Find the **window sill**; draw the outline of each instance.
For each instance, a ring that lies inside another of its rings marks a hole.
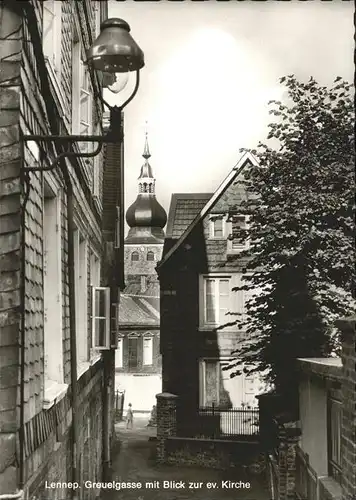
[[[319,477],[319,481],[322,487],[325,491],[327,497],[333,500],[341,500],[342,496],[342,490],[341,486],[333,477],[329,476]]]
[[[68,384],[60,384],[57,382],[47,379],[45,382],[45,386],[43,404],[43,409],[47,410],[51,408],[55,404],[59,402],[66,394],[68,388]]]
[[[214,331],[219,327],[219,325],[215,325],[211,324],[213,325],[205,325],[199,326],[198,330],[201,332]]]
[[[231,248],[227,248],[227,254],[238,254],[243,252],[249,249],[249,247],[240,247],[242,248],[237,248],[235,249]]]
[[[96,353],[91,356],[90,360],[86,361],[79,362],[77,365],[77,380],[92,366],[98,362],[101,358],[101,354]]]

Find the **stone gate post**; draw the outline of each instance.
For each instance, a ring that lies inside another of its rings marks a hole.
[[[167,458],[166,442],[168,437],[176,435],[177,427],[176,413],[177,401],[177,396],[170,393],[164,392],[156,395],[157,403],[157,461],[161,463],[165,462]]]

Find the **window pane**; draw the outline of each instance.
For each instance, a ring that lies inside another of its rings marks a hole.
[[[226,315],[229,311],[230,303],[230,281],[227,279],[220,279],[219,282],[219,324],[227,323],[228,319]]]
[[[154,253],[150,251],[147,254],[147,261],[154,261]]]
[[[95,313],[94,311],[95,317],[107,318],[106,317],[106,301],[105,290],[95,290]]]
[[[95,321],[95,346],[105,346],[106,344],[106,319],[104,318],[96,318]]]
[[[80,84],[81,88],[87,91],[89,90],[88,80],[89,80],[88,72],[84,65],[83,61],[81,61],[81,72],[80,70],[81,76]]]
[[[206,406],[212,406],[213,403],[218,405],[218,372],[217,368],[218,366],[216,361],[212,360],[205,360],[205,402]]]
[[[117,348],[115,352],[115,366],[118,368],[122,368],[123,366],[123,352],[122,348],[123,344],[123,340],[121,339],[119,339],[117,344]]]
[[[88,93],[81,91],[80,96],[80,121],[89,124],[91,120],[90,113],[90,97]]]
[[[222,219],[218,219],[213,222],[213,231],[214,237],[222,237],[223,235],[223,221]]]
[[[138,362],[138,339],[136,338],[128,338],[128,368],[130,369],[137,368]]]
[[[215,322],[216,299],[215,294],[215,280],[211,280],[207,279],[205,283],[206,283],[206,295],[205,299],[206,309],[206,321],[212,323],[210,322]]]
[[[143,341],[143,364],[146,365],[152,365],[153,358],[152,354],[152,350],[153,344],[152,338],[144,338]]]

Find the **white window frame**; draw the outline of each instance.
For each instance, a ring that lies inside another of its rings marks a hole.
[[[123,337],[119,337],[117,341],[117,346],[115,352],[115,368],[123,368],[123,353],[124,339]]]
[[[246,240],[242,243],[238,242],[232,238],[233,231],[233,220],[228,223],[229,227],[229,232],[231,236],[231,238],[228,238],[227,252],[230,254],[230,253],[234,254],[239,253],[249,248],[250,245],[249,240]],[[232,217],[244,218],[244,227],[246,230],[249,228],[250,218],[248,215],[241,214],[236,214]]]
[[[232,359],[228,357],[222,357],[218,358],[214,357],[199,358],[199,407],[206,407],[206,401],[207,397],[206,392],[206,362],[215,362],[216,364],[217,375],[216,380],[216,389],[217,397],[216,406],[218,407],[220,404],[220,394],[221,376],[221,372],[222,366],[227,365]]]
[[[111,334],[111,329],[110,325],[111,321],[110,308],[110,287],[93,287],[92,290],[92,348],[99,351],[103,350],[107,350],[111,348],[110,340]],[[105,335],[104,344],[100,345],[96,343],[96,319],[105,320]],[[105,316],[96,316],[95,312],[96,310],[96,292],[103,292],[105,299]]]
[[[78,29],[75,24],[73,28],[74,32],[73,34],[72,57],[72,134],[79,134],[80,128],[80,81],[81,83],[80,77],[81,45],[78,33]]]
[[[43,37],[42,35],[43,51],[46,59],[59,80],[60,77],[61,67],[61,43],[62,39],[61,35],[62,23],[61,16],[62,18],[62,2],[55,0],[46,0],[43,4]]]
[[[91,249],[90,266],[90,284],[92,287],[95,286],[100,286],[101,280],[101,260],[97,253],[95,252]]]
[[[235,313],[239,313],[243,318],[244,310],[244,291],[232,291],[232,288],[242,286],[242,277],[245,273],[240,272],[238,273],[210,273],[199,275],[199,331],[208,331],[219,326],[219,322],[206,322],[206,288],[205,280],[218,278],[223,279],[230,279],[229,289],[230,287],[230,296],[228,312]],[[233,322],[236,317],[227,315],[223,324],[230,322]],[[225,326],[223,331],[233,331],[237,329],[237,327],[233,325],[229,326]],[[219,308],[217,304],[217,311]]]
[[[226,223],[227,225],[226,218],[226,214],[220,214],[216,213],[218,214],[211,214],[209,217],[209,238],[212,239],[218,240],[222,240],[226,239]],[[217,219],[221,220],[222,222],[222,235],[220,236],[216,236],[215,233],[215,223]]]
[[[101,152],[92,159],[93,163],[92,178],[92,191],[94,199],[100,209],[102,209],[102,192],[100,184],[101,178],[101,173],[103,161],[103,156]],[[98,123],[94,127],[94,135],[101,135],[101,129]]]
[[[79,28],[74,24],[74,31],[72,53],[72,134],[88,135],[92,134],[94,124],[93,123],[93,95],[88,68],[84,65],[83,54],[83,49],[79,34]],[[91,143],[79,141],[78,145],[81,152],[90,152],[94,149]],[[88,116],[83,119],[82,108],[82,99],[84,95],[88,101]],[[82,131],[83,126],[86,127],[86,133]]]
[[[152,366],[153,364],[153,336],[148,334],[142,337],[142,360],[143,366]],[[150,353],[148,357],[148,359],[149,363],[145,358],[145,341],[149,341],[150,348]]]
[[[233,360],[236,364],[236,360],[230,357],[224,356],[218,358],[214,357],[205,357],[199,359],[199,406],[202,407],[206,406],[206,401],[207,397],[206,392],[206,362],[216,362],[217,375],[216,380],[216,391],[217,397],[216,406],[220,406],[220,392],[222,373],[222,366],[226,365]],[[243,370],[244,366],[242,363],[238,366],[242,373],[236,376],[236,383],[239,385],[235,387],[241,399],[241,405],[250,405],[251,407],[255,407],[257,403],[255,397],[259,392],[256,385],[261,381],[257,372],[251,375],[246,375]],[[247,390],[247,382],[252,379],[253,381],[253,392]]]
[[[93,9],[94,9],[95,23],[94,38],[98,37],[100,35],[101,15],[101,2],[94,2]]]
[[[61,202],[62,190],[49,175],[45,175],[45,180],[43,198],[43,271],[44,277],[43,281],[44,309],[44,384],[43,409],[50,409],[55,402],[60,400],[66,393],[69,384],[64,384],[63,359],[62,296],[62,252],[61,229]],[[46,200],[51,200],[50,204],[46,211]]]
[[[74,243],[74,265],[75,287],[76,321],[77,355],[78,379],[89,366],[88,339],[88,290],[89,286],[88,281],[88,261],[89,247],[88,242],[83,232],[76,228],[73,235]]]
[[[80,57],[79,65],[80,67],[79,74],[80,72],[80,80],[79,103],[79,133],[81,136],[90,135],[92,134],[93,126],[93,103],[89,72],[83,61],[82,57]],[[79,146],[82,152],[91,152],[92,148],[92,144],[85,142],[79,142]],[[84,98],[87,102],[87,116],[84,116],[83,110],[83,106],[82,101]]]
[[[219,303],[220,296],[219,291],[217,284],[218,280],[229,280],[229,306],[227,312],[231,312],[232,296],[232,274],[205,274],[200,276],[200,308],[201,312],[200,317],[200,321],[201,327],[215,327],[220,325],[220,318],[216,316],[218,316],[220,308]],[[207,321],[206,298],[206,288],[208,280],[215,280],[214,288],[216,304],[215,313],[215,321]],[[226,316],[226,322],[230,321],[229,320],[228,316]]]

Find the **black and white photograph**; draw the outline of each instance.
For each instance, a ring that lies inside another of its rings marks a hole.
[[[355,160],[354,3],[347,0],[1,0],[0,5],[0,500],[356,500]]]

